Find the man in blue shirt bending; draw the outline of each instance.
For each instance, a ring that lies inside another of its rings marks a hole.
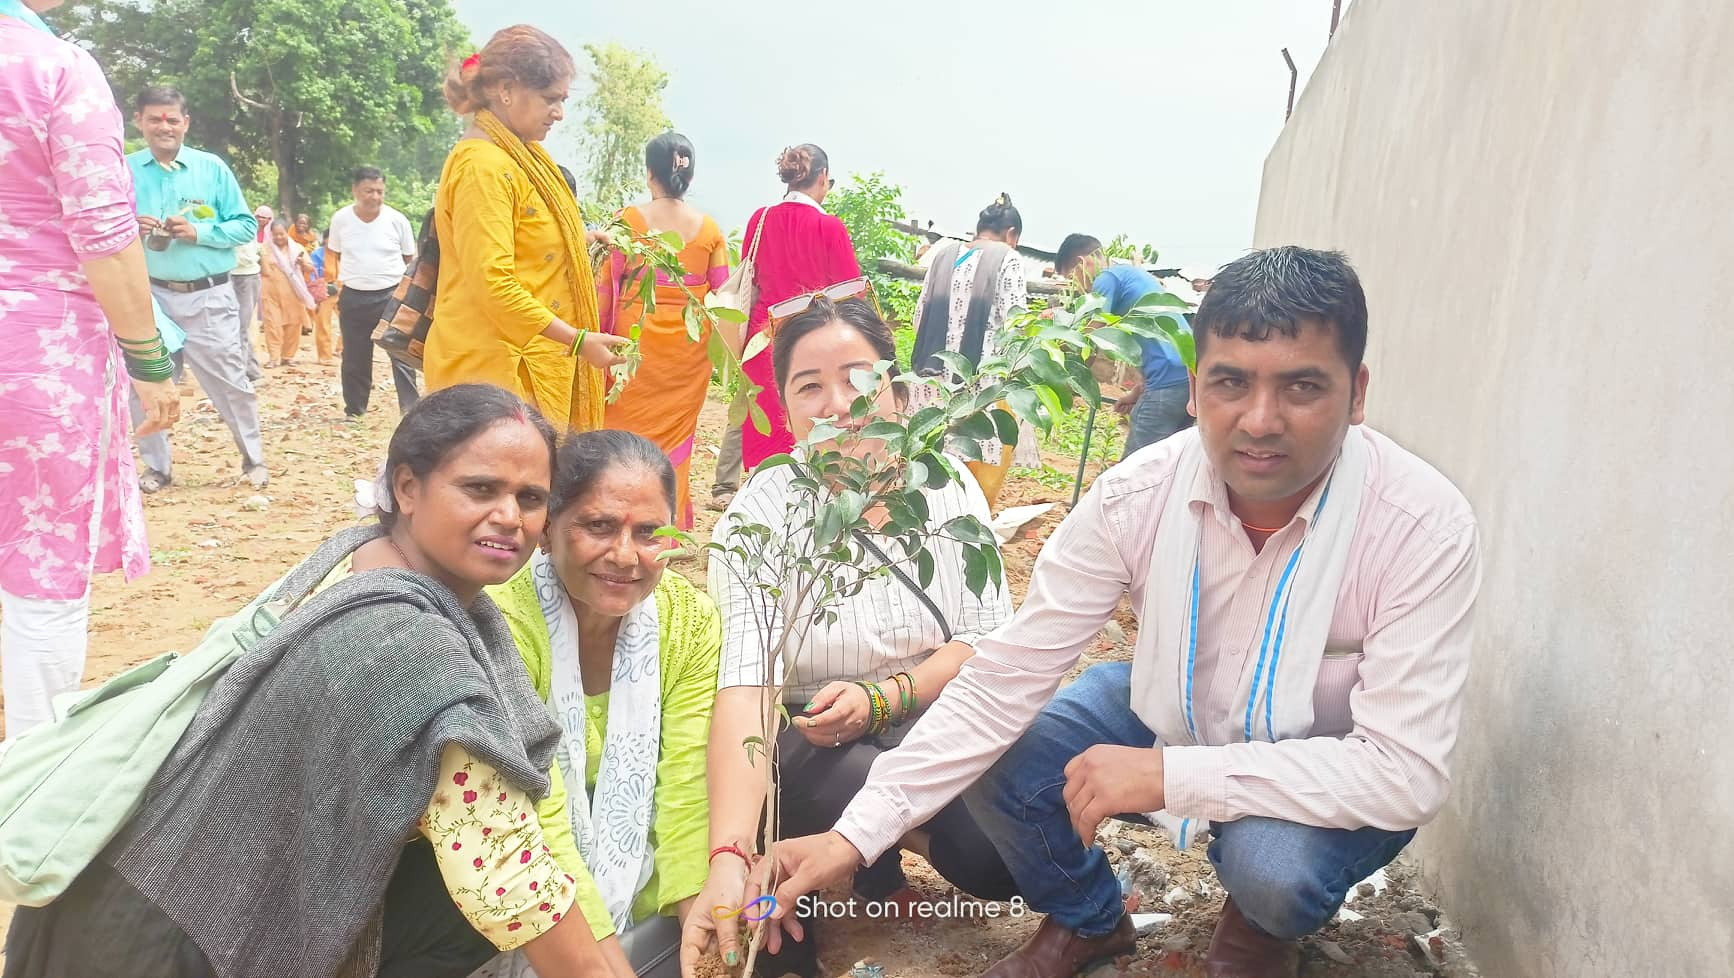
[[[1187,410],[1189,395],[1188,371],[1177,349],[1165,340],[1140,338],[1141,377],[1115,405],[1116,412],[1129,416],[1130,428],[1122,458],[1190,426],[1193,422]],[[1099,239],[1083,234],[1070,234],[1061,242],[1055,269],[1084,288],[1103,296],[1109,313],[1122,317],[1148,294],[1166,292],[1154,276],[1131,264],[1109,264]]]
[[[181,357],[237,441],[244,475],[256,489],[268,484],[256,394],[247,376],[249,342],[229,275],[236,265],[236,247],[256,240],[257,222],[228,166],[216,156],[183,145],[190,121],[185,96],[170,87],[149,87],[137,97],[135,121],[148,147],[127,156],[135,188],[139,226],[146,245],[146,264],[154,296],[167,315],[187,334]],[[171,482],[171,450],[165,433],[138,439],[146,469],[139,480],[142,491],[155,492]]]

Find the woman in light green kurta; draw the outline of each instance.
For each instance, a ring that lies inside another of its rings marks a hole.
[[[676,974],[679,926],[707,875],[708,818],[705,754],[721,644],[720,617],[708,596],[659,560],[668,543],[654,532],[673,522],[674,475],[666,456],[651,442],[626,432],[605,430],[573,435],[558,453],[545,547],[514,579],[489,591],[511,628],[534,686],[551,707],[564,732],[552,772],[553,790],[537,808],[548,847],[579,885],[577,901],[620,976]],[[504,957],[484,972],[505,977],[524,973]]]

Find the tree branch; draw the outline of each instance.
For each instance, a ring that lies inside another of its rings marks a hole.
[[[274,111],[274,106],[263,103],[244,95],[239,88],[235,72],[231,71],[229,77],[232,92],[237,101],[247,108],[260,111]]]

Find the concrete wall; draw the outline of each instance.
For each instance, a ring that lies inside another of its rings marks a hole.
[[[1478,512],[1486,558],[1475,655],[1452,805],[1417,843],[1429,876],[1489,978],[1734,975],[1734,398],[1734,4],[1712,0],[1636,4],[1621,0],[1357,0],[1266,163],[1256,241],[1343,248],[1364,277],[1372,311],[1370,421],[1429,459],[1464,488]]]

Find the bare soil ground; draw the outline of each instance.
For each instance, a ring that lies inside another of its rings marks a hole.
[[[305,362],[269,372],[259,386],[271,484],[260,493],[244,482],[229,431],[189,381],[175,434],[175,483],[145,501],[154,570],[130,585],[114,574],[97,579],[93,591],[87,684],[93,685],[165,650],[189,650],[212,620],[240,607],[338,529],[354,523],[353,480],[374,477],[398,414],[383,368],[370,415],[358,425],[343,421],[336,368]],[[1002,917],[986,919],[979,909],[918,921],[858,917],[825,923],[822,956],[826,975],[847,975],[858,961],[878,966],[885,978],[977,975],[1028,937],[1039,918],[1001,908]],[[1105,843],[1117,865],[1136,860],[1142,911],[1174,915],[1140,939],[1138,953],[1092,972],[1092,976],[1202,976],[1201,962],[1222,897],[1200,847],[1180,854],[1149,829],[1124,824],[1110,831]],[[1449,929],[1434,944],[1443,964],[1427,963],[1414,937],[1446,925],[1435,906],[1416,890],[1414,869],[1399,859],[1376,894],[1358,897],[1349,909],[1363,918],[1335,923],[1305,945],[1303,978],[1397,978],[1441,974],[1457,977],[1474,974]],[[1014,595],[1021,600],[1039,547],[1063,517],[1071,492],[1014,476],[1002,494],[1001,507],[1049,501],[1058,504],[1004,548],[1004,562]],[[708,532],[719,515],[705,508],[726,405],[712,401],[703,415],[692,479],[700,533]],[[1129,657],[1135,621],[1123,606],[1114,629],[1107,629],[1079,666]],[[905,856],[911,882],[930,899],[950,905],[954,891],[916,856]],[[702,562],[678,562],[677,570],[703,583]],[[1050,465],[1069,474],[1077,459],[1049,454]],[[703,970],[721,976],[721,963],[713,958]],[[875,978],[872,966],[856,969],[856,978]],[[0,934],[10,914],[0,905]]]

